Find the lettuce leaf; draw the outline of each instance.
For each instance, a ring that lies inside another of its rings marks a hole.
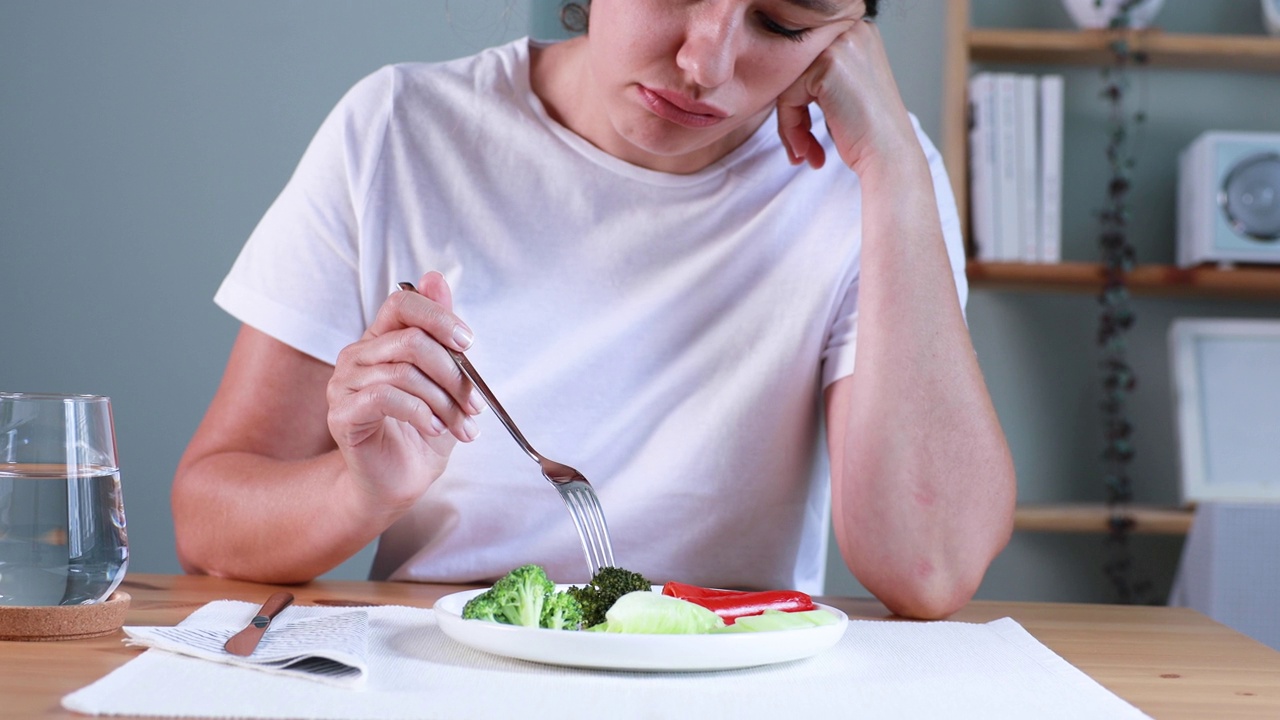
[[[589,629],[600,632],[648,634],[687,634],[710,633],[726,626],[724,621],[713,612],[693,603],[651,591],[635,591],[621,596],[606,613],[606,622]]]

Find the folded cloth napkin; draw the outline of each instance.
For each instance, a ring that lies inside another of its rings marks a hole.
[[[177,627],[123,627],[128,645],[150,647],[207,660],[349,687],[363,686],[367,671],[368,612],[364,610],[336,610],[320,607],[290,606],[274,619],[252,654],[246,657],[227,652],[223,645],[257,614],[258,606],[251,603],[226,600],[210,603],[199,609]]]
[[[839,644],[810,659],[740,670],[690,673],[648,673],[573,669],[508,659],[469,648],[443,635],[431,610],[402,607],[369,607],[367,683],[357,690],[151,649],[98,681],[63,698],[63,707],[82,713],[199,718],[318,718],[386,720],[406,718],[465,718],[504,720],[519,716],[565,720],[695,717],[776,718],[780,717],[971,718],[984,720],[1081,718],[1126,720],[1147,717],[1049,650],[1010,618],[984,624],[945,622],[851,621]]]

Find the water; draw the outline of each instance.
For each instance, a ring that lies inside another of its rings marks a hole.
[[[95,468],[80,476],[70,476],[65,465],[0,464],[0,605],[65,605],[91,603],[107,599],[123,578],[129,561],[126,526],[118,469]]]

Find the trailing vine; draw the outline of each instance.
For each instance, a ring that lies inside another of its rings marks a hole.
[[[1109,109],[1109,131],[1106,155],[1110,172],[1104,205],[1099,214],[1099,242],[1105,281],[1098,300],[1101,306],[1097,340],[1101,353],[1103,419],[1105,446],[1102,455],[1109,518],[1104,573],[1112,584],[1119,602],[1127,604],[1146,604],[1150,602],[1151,582],[1134,578],[1135,570],[1130,539],[1135,522],[1127,509],[1134,497],[1129,467],[1134,455],[1133,426],[1128,416],[1128,400],[1138,381],[1127,357],[1126,337],[1136,319],[1126,278],[1135,265],[1136,252],[1129,239],[1131,177],[1135,161],[1132,148],[1134,127],[1145,121],[1142,111],[1131,112],[1127,106],[1131,66],[1145,64],[1145,54],[1132,48],[1126,32],[1118,35],[1110,46],[1112,62],[1102,68],[1103,87],[1102,96]],[[1129,11],[1142,0],[1125,0],[1110,23],[1111,30],[1128,31],[1131,27]]]

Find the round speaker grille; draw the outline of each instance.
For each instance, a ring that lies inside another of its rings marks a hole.
[[[1233,167],[1224,179],[1219,194],[1219,201],[1226,219],[1237,233],[1252,239],[1267,242],[1280,240],[1280,154],[1271,152],[1253,155],[1242,160]]]

